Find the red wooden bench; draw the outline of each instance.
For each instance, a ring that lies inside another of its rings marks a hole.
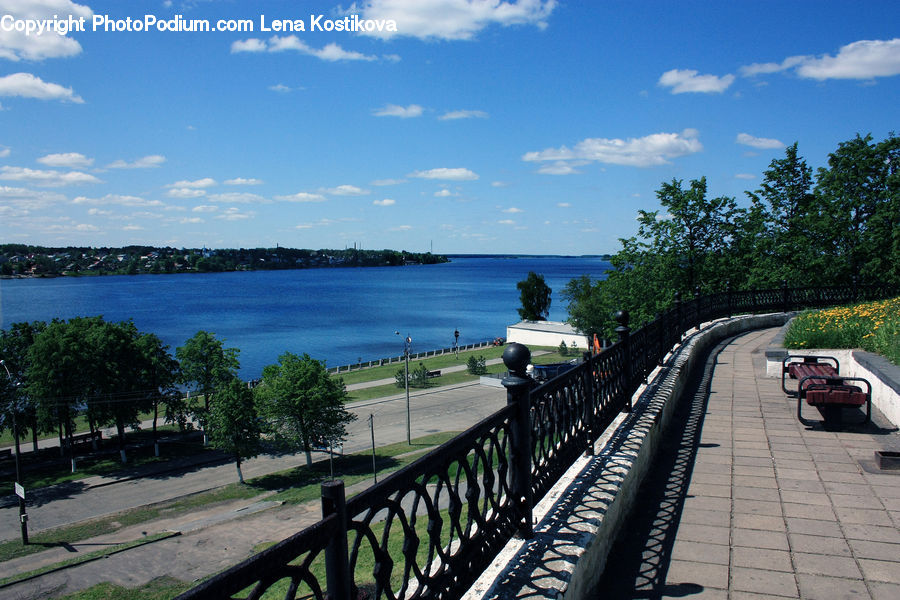
[[[819,410],[823,416],[825,429],[839,429],[842,424],[843,408],[866,406],[866,415],[862,423],[868,423],[871,418],[871,384],[864,378],[839,376],[839,363],[836,358],[825,356],[800,356],[790,355],[784,359],[782,369],[782,388],[789,396],[798,398],[797,416],[801,423],[809,424],[802,416],[802,407],[803,401]],[[787,378],[798,380],[797,390],[789,390],[785,384]],[[866,387],[866,392],[860,386],[848,384],[852,381],[864,383]]]

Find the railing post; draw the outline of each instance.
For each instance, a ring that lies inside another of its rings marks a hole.
[[[327,596],[330,600],[350,600],[351,596],[350,590],[352,581],[349,569],[347,530],[348,517],[346,509],[344,482],[340,480],[333,480],[322,483],[321,488],[322,517],[325,518],[333,514],[338,518],[338,532],[329,542],[325,552],[325,557]]]
[[[594,404],[593,375],[591,361],[593,356],[590,351],[583,352],[583,358],[585,366],[583,377],[583,388],[585,396],[584,401],[584,422],[586,426],[586,448],[585,453],[588,457],[594,454],[593,439],[594,441]]]
[[[702,315],[701,316],[700,295],[700,287],[698,284],[694,289],[695,320],[694,326],[698,331],[700,330]]]
[[[726,302],[726,312],[729,319],[733,316],[733,303],[731,287],[731,282],[727,281],[725,286]]]
[[[782,279],[782,312],[790,312],[789,291],[786,279]]]
[[[526,374],[526,368],[531,358],[530,350],[525,346],[515,342],[507,345],[502,355],[503,361],[509,371],[509,375],[502,380],[502,384],[507,390],[507,404],[516,406],[515,415],[510,431],[511,479],[511,490],[520,515],[516,533],[523,539],[533,538],[532,516],[533,512],[533,497],[531,479],[531,419],[530,392],[533,382]]]
[[[632,389],[633,385],[632,378],[633,369],[631,351],[629,321],[629,313],[623,309],[615,313],[614,318],[619,325],[615,330],[617,334],[618,340],[622,344],[625,357],[624,366],[625,392],[627,397],[625,406],[622,412],[631,412],[632,408]]]
[[[676,316],[676,326],[678,333],[678,340],[681,341],[684,329],[683,322],[683,316],[682,311],[683,311],[680,291],[676,291],[674,295],[674,301]]]

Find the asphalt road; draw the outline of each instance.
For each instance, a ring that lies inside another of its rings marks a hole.
[[[111,480],[98,477],[27,492],[26,499],[30,533],[105,515],[210,489],[237,481],[234,463],[230,463],[198,466],[183,472],[164,474],[104,485]],[[505,404],[505,389],[470,383],[411,393],[410,403],[411,433],[413,438],[436,432],[463,430],[496,411]],[[357,420],[350,424],[344,448],[345,453],[357,452],[372,447],[368,420],[371,413],[374,419],[376,447],[406,440],[406,394],[356,403],[347,408],[357,415]],[[282,456],[263,456],[243,463],[242,469],[246,479],[293,467],[304,462],[303,454]],[[0,539],[10,539],[19,537],[18,509],[13,496],[2,498],[0,513]],[[319,454],[314,458],[323,459],[325,454]]]

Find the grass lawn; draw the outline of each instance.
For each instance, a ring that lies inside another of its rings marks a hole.
[[[216,489],[118,513],[101,518],[30,535],[30,544],[24,547],[18,538],[0,543],[0,562],[42,551],[47,548],[75,543],[89,538],[114,532],[122,528],[162,518],[168,518],[238,499],[250,499],[268,492],[277,492],[266,499],[296,504],[319,498],[321,482],[330,478],[329,461],[318,461],[310,467],[302,466],[248,480],[246,484],[233,483]],[[432,448],[449,440],[460,432],[444,432],[414,439],[411,444],[403,442],[376,448],[376,464],[379,476],[384,476],[413,461]],[[372,478],[372,461],[371,450],[334,458],[335,476],[342,478],[347,486]]]

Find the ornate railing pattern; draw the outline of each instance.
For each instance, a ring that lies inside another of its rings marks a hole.
[[[233,598],[380,598],[402,600],[460,597],[513,535],[532,536],[532,509],[564,471],[577,459],[623,410],[630,410],[632,395],[652,371],[680,341],[684,333],[708,321],[738,313],[796,310],[889,297],[899,291],[887,286],[850,286],[717,292],[682,302],[676,295],[675,305],[632,333],[626,312],[616,314],[618,341],[598,355],[585,354],[583,363],[538,387],[524,373],[531,356],[526,347],[510,343],[503,355],[511,374],[503,380],[508,392],[507,406],[450,441],[348,501],[340,481],[322,484],[323,520],[178,596],[182,600]]]

